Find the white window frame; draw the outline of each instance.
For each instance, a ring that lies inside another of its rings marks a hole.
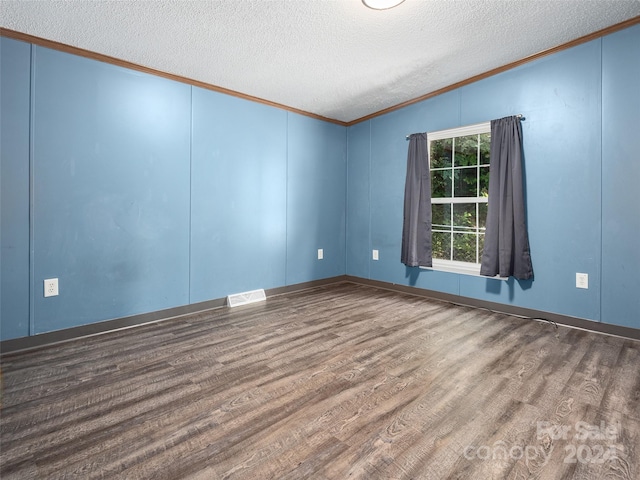
[[[430,156],[431,148],[431,141],[477,134],[490,133],[491,129],[490,122],[483,122],[481,123],[432,132],[427,133],[429,159],[429,168],[431,168],[431,160]],[[433,258],[432,267],[421,267],[427,269],[476,276],[480,276],[480,263],[462,262],[461,261],[437,259]],[[445,204],[464,203],[488,203],[488,197],[450,197],[446,198],[432,198],[430,203],[441,203]]]

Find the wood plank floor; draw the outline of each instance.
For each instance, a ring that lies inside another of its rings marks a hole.
[[[640,479],[640,342],[576,330],[348,283],[342,283],[269,298],[267,302],[233,309],[224,308],[75,341],[35,351],[2,357],[4,389],[0,429],[0,476],[3,480],[16,478],[237,479],[635,479]]]

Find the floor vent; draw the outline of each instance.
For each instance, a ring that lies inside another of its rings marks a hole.
[[[262,301],[266,300],[264,289],[259,289],[257,290],[249,291],[235,294],[227,296],[227,306],[232,307],[239,306]]]

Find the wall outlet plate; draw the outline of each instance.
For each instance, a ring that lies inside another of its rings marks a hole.
[[[51,279],[45,279],[44,282],[44,297],[48,297],[55,296],[59,295],[58,282],[58,278],[53,278]]]
[[[576,273],[576,288],[587,289],[588,289],[588,274],[586,273]]]
[[[373,251],[372,249],[372,259],[377,261],[378,259],[379,261],[379,251],[374,249]]]
[[[317,256],[319,260],[322,260],[323,258],[323,249],[318,249]]]

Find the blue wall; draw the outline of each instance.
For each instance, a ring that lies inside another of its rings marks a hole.
[[[295,284],[345,274],[346,184],[346,128],[341,126],[294,114],[289,114],[288,138],[287,201],[287,284]],[[323,249],[325,259],[317,261],[317,249]]]
[[[52,50],[35,47],[34,52],[32,124],[33,198],[33,334],[59,328],[157,310],[188,303],[189,243],[190,86]],[[40,287],[43,279],[59,277],[60,296],[44,299]]]
[[[640,204],[634,196],[640,181],[640,137],[637,133],[637,123],[640,112],[640,26],[635,26],[379,117],[348,128],[349,162],[348,218],[358,218],[357,226],[350,223],[347,238],[347,274],[593,320],[640,328],[640,296],[634,292],[640,267]],[[497,280],[403,267],[399,260],[407,144],[404,135],[415,132],[432,131],[481,122],[518,113],[526,115],[523,123],[527,214],[535,280],[522,282]],[[589,273],[589,290],[576,289],[575,272]],[[380,261],[362,260],[361,250],[380,250]],[[363,211],[370,215],[367,227],[364,223]],[[354,178],[361,179],[353,188]]]
[[[28,336],[29,332],[29,217],[30,168],[29,163],[29,124],[31,45],[2,37],[0,44],[0,221],[1,254],[0,260],[0,339]]]
[[[636,273],[640,268],[640,205],[634,193],[640,181],[640,137],[635,126],[640,112],[640,26],[633,27],[347,128],[237,98],[1,37],[1,258],[0,336],[2,340],[219,298],[234,292],[288,285],[346,274],[610,323],[640,328],[640,296],[635,291]],[[503,281],[403,267],[399,262],[407,134],[466,125],[517,113],[524,113],[525,178],[528,221],[535,279],[527,282]],[[60,296],[43,299],[43,279],[60,278]],[[575,272],[589,273],[589,290],[575,289]],[[371,260],[372,248],[380,251],[379,261]],[[324,249],[324,260],[316,259],[319,248]]]
[[[637,125],[640,118],[640,25],[603,38],[603,67],[602,166],[602,303],[602,321],[636,328],[640,328],[640,300],[638,274],[640,270],[640,201],[638,197],[638,190],[640,183],[640,136]]]
[[[193,133],[191,202],[192,206],[191,229],[191,303],[222,297],[230,293],[285,285],[286,232],[287,112],[207,90],[193,88]]]
[[[252,289],[276,287],[345,274],[346,128],[189,85],[1,37],[2,69],[2,264],[2,311],[0,339],[4,340],[209,300]],[[43,298],[43,279],[58,277],[60,296]],[[325,260],[317,260],[317,248],[324,248]]]
[[[351,275],[364,278],[370,278],[370,264],[369,259],[371,254],[370,229],[370,168],[369,161],[371,153],[370,146],[370,122],[364,122],[353,126],[349,128],[347,186],[348,201],[347,216],[346,247],[347,270]]]

